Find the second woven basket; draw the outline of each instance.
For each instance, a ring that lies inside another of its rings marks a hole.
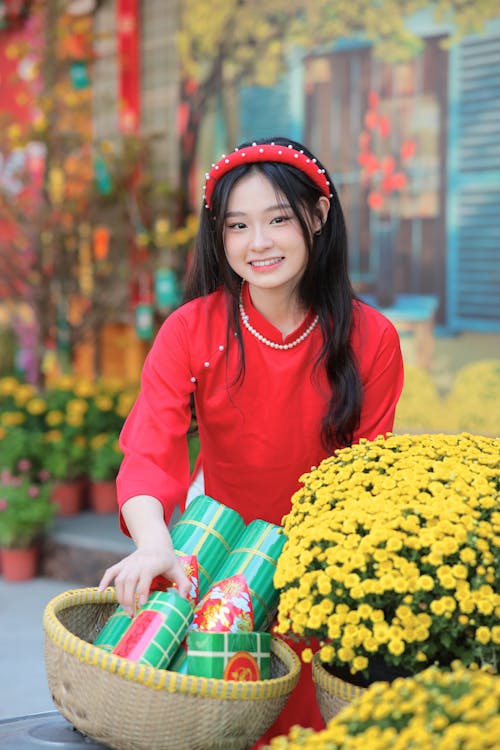
[[[319,651],[313,656],[312,669],[312,676],[315,687],[316,697],[319,709],[323,719],[326,723],[340,712],[345,707],[364,692],[364,688],[356,686],[333,675],[326,670],[319,658]]]

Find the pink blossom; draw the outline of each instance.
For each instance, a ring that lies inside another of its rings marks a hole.
[[[6,500],[2,498],[0,498],[0,511],[4,511],[7,508],[8,504]]]
[[[28,489],[28,496],[32,498],[34,498],[38,497],[40,493],[40,489],[35,485],[31,485]]]
[[[379,105],[380,99],[378,93],[375,91],[371,90],[369,93],[368,97],[369,105],[370,108],[377,109]]]
[[[19,471],[26,472],[30,470],[32,465],[31,461],[28,459],[20,459],[18,462],[18,467]]]
[[[41,469],[39,472],[38,477],[41,482],[47,482],[50,477],[50,473],[45,469]]]

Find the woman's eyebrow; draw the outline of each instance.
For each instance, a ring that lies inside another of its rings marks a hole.
[[[291,206],[288,204],[279,203],[281,204],[275,204],[264,209],[263,208],[263,213],[270,213],[275,211],[284,210],[290,210]],[[237,216],[245,216],[248,214],[243,211],[228,211],[225,215],[226,218],[231,218]]]

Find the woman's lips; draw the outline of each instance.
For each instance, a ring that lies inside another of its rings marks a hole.
[[[274,267],[283,261],[285,259],[282,257],[275,257],[261,260],[250,261],[250,265],[253,269],[258,271],[267,270]]]

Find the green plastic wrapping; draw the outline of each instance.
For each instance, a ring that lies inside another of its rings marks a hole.
[[[171,589],[167,591],[154,591],[134,618],[130,622],[129,626],[113,649],[112,653],[132,661],[148,665],[157,668],[166,668],[182,642],[187,632],[193,616],[193,609],[191,603],[182,597],[175,591]]]
[[[187,638],[188,652],[187,663],[187,673],[191,675],[221,679],[243,681],[268,679],[270,672],[270,634],[263,632],[232,633],[228,632],[219,633],[196,631],[189,631]]]
[[[242,517],[235,511],[205,495],[200,495],[191,502],[171,531],[171,535],[174,548],[178,555],[197,555],[199,571],[199,594],[200,598],[206,593],[218,575],[218,571],[234,545],[245,529],[245,524]]]
[[[181,674],[188,674],[187,645],[187,636],[181,646],[177,650],[170,663],[167,670]]]
[[[123,635],[133,620],[120,604],[113,614],[109,618],[94,641],[94,645],[98,646],[106,651],[111,652]]]
[[[282,527],[260,520],[255,520],[248,525],[237,541],[234,547],[217,573],[217,580],[225,579],[240,573],[244,575],[251,594],[254,614],[254,629],[258,631],[267,630],[272,623],[276,610],[279,596],[274,586],[273,579],[277,562],[286,540]]]

